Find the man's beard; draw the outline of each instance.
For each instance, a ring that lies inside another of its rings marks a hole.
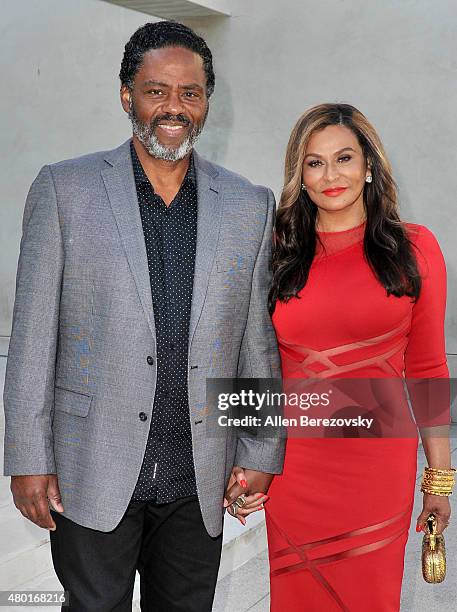
[[[128,115],[131,121],[134,134],[143,145],[151,156],[157,159],[173,162],[183,159],[190,153],[204,126],[208,112],[208,108],[201,123],[194,124],[182,114],[175,115],[167,114],[155,117],[150,123],[141,122],[136,113],[134,103],[130,98],[129,111]],[[157,126],[162,122],[169,122],[180,123],[186,126],[190,127],[188,134],[184,141],[177,147],[166,146],[160,143],[155,133]]]

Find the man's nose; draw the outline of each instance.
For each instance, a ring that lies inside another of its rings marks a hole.
[[[182,100],[180,92],[171,90],[168,95],[164,101],[162,107],[163,113],[168,113],[172,115],[177,115],[182,113],[184,109]]]

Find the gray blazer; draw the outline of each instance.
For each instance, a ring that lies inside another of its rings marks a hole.
[[[128,141],[113,151],[97,153],[43,167],[32,186],[25,206],[12,329],[4,393],[5,421],[5,475],[57,474],[66,516],[81,525],[102,531],[112,531],[120,521],[131,499],[145,453],[156,385],[156,335],[146,252]],[[195,155],[198,196],[198,222],[195,273],[189,337],[189,408],[198,494],[204,522],[210,536],[221,533],[223,493],[233,464],[275,474],[282,470],[284,443],[279,440],[240,437],[232,429],[212,434],[209,426],[212,407],[205,407],[206,377],[276,377],[280,375],[276,339],[267,310],[271,232],[275,206],[272,192]],[[148,415],[147,421],[139,420],[140,411]]]

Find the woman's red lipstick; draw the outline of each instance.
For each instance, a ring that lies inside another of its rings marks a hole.
[[[344,192],[347,188],[345,187],[335,187],[337,188],[333,188],[325,190],[323,192],[326,196],[333,197],[335,197],[339,195]]]

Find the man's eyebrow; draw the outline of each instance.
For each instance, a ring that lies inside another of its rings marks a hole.
[[[351,147],[344,147],[336,152],[335,155],[338,155],[345,151],[350,151],[357,152]],[[322,158],[322,156],[316,153],[308,153],[305,157],[305,159],[310,156],[313,157]]]
[[[202,86],[196,83],[190,83],[192,84],[187,84],[182,86],[182,88],[187,90],[196,89],[202,90],[203,89]]]

